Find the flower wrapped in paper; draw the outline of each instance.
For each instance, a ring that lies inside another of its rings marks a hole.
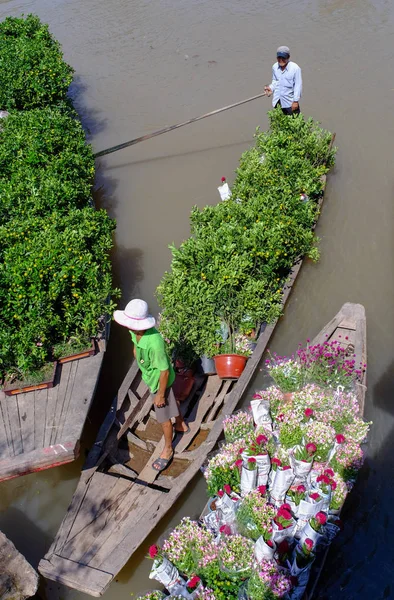
[[[270,412],[270,402],[268,398],[264,398],[262,393],[258,392],[253,395],[253,398],[250,403],[254,421],[257,426],[262,426],[267,429],[271,429],[272,419]]]
[[[251,436],[254,431],[253,415],[249,412],[245,411],[239,411],[225,418],[223,422],[224,435],[227,443],[234,442],[238,440],[243,440]]]
[[[284,540],[293,538],[296,527],[296,522],[291,512],[291,508],[288,504],[284,503],[278,510],[272,522],[272,530],[273,528],[272,539],[278,544]]]
[[[245,496],[239,506],[236,516],[238,531],[244,536],[256,541],[260,536],[264,536],[267,540],[270,538],[271,523],[276,513],[274,507],[268,503],[266,496],[266,488],[261,487],[252,491]]]
[[[258,476],[256,457],[248,457],[243,460],[241,475],[241,494],[245,495],[257,487],[257,474]]]
[[[225,573],[226,577],[241,582],[247,579],[251,573],[254,556],[254,542],[240,535],[231,535],[219,543],[219,562],[221,570]]]
[[[314,543],[310,538],[306,538],[303,543],[300,543],[296,546],[290,568],[290,574],[294,583],[294,587],[288,596],[292,600],[302,600],[305,590],[309,580],[312,565],[315,559],[315,555],[313,551],[314,547]]]
[[[320,511],[313,517],[307,522],[301,533],[300,538],[300,544],[303,544],[307,538],[311,539],[315,547],[319,545],[323,541],[324,535],[324,527],[327,521],[327,515],[324,511]]]
[[[295,475],[294,485],[304,484],[312,468],[316,445],[310,443],[305,445],[297,445],[289,452],[290,462]]]
[[[262,559],[256,566],[252,572],[249,580],[246,585],[247,594],[249,599],[258,600],[281,598],[285,597],[292,589],[290,578],[287,574],[272,562]]]
[[[302,484],[296,485],[293,484],[288,490],[285,498],[286,502],[290,506],[293,516],[298,517],[298,513],[300,502],[305,499],[307,495],[307,491],[305,485]]]
[[[294,480],[294,472],[289,465],[284,465],[282,464],[277,466],[273,480],[270,487],[270,499],[271,503],[277,506],[282,505],[287,491],[292,484]],[[272,462],[275,464],[273,458]]]
[[[161,600],[166,597],[165,596],[165,595],[162,591],[158,590],[150,590],[145,592],[138,596],[136,600]]]

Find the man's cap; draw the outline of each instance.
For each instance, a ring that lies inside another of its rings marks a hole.
[[[290,54],[290,50],[289,47],[285,46],[280,46],[277,50],[277,57],[280,58],[289,58]]]

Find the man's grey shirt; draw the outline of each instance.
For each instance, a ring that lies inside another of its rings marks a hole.
[[[290,108],[293,102],[299,102],[302,94],[302,81],[301,68],[296,63],[289,61],[284,70],[281,69],[278,63],[275,63],[272,68],[272,82],[269,87],[273,92],[272,106],[275,107],[279,99],[283,108]]]

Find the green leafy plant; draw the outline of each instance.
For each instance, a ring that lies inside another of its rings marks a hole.
[[[271,125],[269,132],[256,135],[256,147],[242,155],[233,186],[231,199],[203,209],[193,208],[191,215],[192,236],[178,247],[170,246],[172,254],[171,270],[165,274],[156,292],[162,308],[161,330],[173,345],[179,338],[189,344],[198,355],[212,356],[227,349],[221,345],[220,327],[222,322],[226,323],[230,336],[227,345],[235,352],[235,333],[244,331],[246,317],[256,330],[262,322],[272,323],[281,313],[282,290],[294,262],[305,254],[317,258],[314,233],[312,229],[318,215],[317,201],[323,190],[322,175],[326,174],[333,161],[335,151],[329,150],[330,134],[322,130],[312,120],[288,119],[277,110],[270,113]],[[300,191],[305,191],[310,199],[307,203],[300,200]],[[266,157],[265,162],[260,162],[262,152]]]
[[[66,95],[73,76],[73,70],[63,59],[60,45],[49,32],[48,25],[42,23],[37,16],[30,14],[25,18],[7,17],[0,25],[0,105],[2,109],[10,109],[15,108],[20,110],[40,107],[66,100]]]

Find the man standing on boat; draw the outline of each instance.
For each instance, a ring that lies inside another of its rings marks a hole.
[[[299,101],[302,94],[302,78],[300,66],[290,60],[290,49],[286,46],[280,46],[277,50],[277,61],[272,68],[272,82],[269,86],[265,86],[265,91],[269,97],[273,94],[272,107],[281,107],[283,113],[289,115],[299,114],[300,110]]]
[[[147,303],[139,298],[129,301],[124,311],[118,310],[114,312],[114,320],[121,325],[129,329],[134,346],[133,351],[142,375],[143,380],[150,390],[157,420],[162,426],[165,443],[164,448],[160,456],[151,466],[159,473],[168,467],[174,455],[172,447],[173,433],[173,427],[171,419],[175,417],[175,431],[181,433],[189,432],[189,428],[180,413],[179,404],[176,400],[171,387],[175,379],[175,372],[167,353],[164,340],[155,327],[156,322],[154,317],[149,312]]]

